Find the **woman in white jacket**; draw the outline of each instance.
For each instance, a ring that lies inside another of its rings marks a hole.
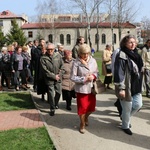
[[[97,63],[95,59],[90,55],[91,49],[89,45],[85,44],[84,44],[80,46],[79,45],[78,54],[79,55],[78,57],[73,64],[71,76],[72,81],[76,82],[75,83],[75,91],[77,95],[77,104],[78,114],[80,118],[80,130],[79,128],[80,133],[84,133],[85,132],[84,127],[88,125],[88,118],[90,114],[94,111],[95,111],[96,100],[96,96],[90,92],[93,85],[93,79],[94,81],[97,77],[98,71]]]

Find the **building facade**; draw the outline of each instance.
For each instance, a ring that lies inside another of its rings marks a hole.
[[[25,24],[21,27],[30,41],[37,39],[37,35],[41,35],[47,41],[54,43],[54,44],[59,43],[63,44],[66,49],[72,49],[76,42],[77,37],[82,36],[84,37],[86,42],[89,43],[88,38],[89,36],[88,31],[88,27],[87,23],[67,22],[62,22],[56,23],[31,23]],[[90,37],[92,45],[92,46],[96,51],[97,49],[97,32],[99,36],[99,50],[101,50],[105,49],[106,44],[113,44],[115,49],[119,47],[119,28],[116,22],[111,25],[109,22],[98,23],[98,29],[96,23],[91,23],[90,26]],[[128,34],[132,34],[136,36],[136,27],[132,24],[128,22],[127,23],[123,23],[121,26],[121,37],[123,37]]]
[[[20,27],[24,24],[28,22],[28,18],[27,16],[23,14],[22,16],[19,16],[15,14],[8,10],[7,10],[0,12],[0,26],[2,29],[2,33],[3,31],[4,36],[10,31],[12,24],[12,20],[16,19],[17,24],[18,22],[19,27]]]
[[[28,41],[32,41],[39,38],[40,37],[42,37],[47,41],[51,42],[55,44],[60,43],[64,45],[65,49],[72,49],[76,43],[76,39],[80,36],[84,37],[86,42],[89,43],[89,38],[90,36],[92,46],[96,51],[97,49],[97,44],[99,45],[98,48],[99,47],[98,51],[101,50],[105,49],[106,44],[111,44],[115,47],[113,48],[115,49],[119,47],[119,31],[121,31],[121,37],[123,37],[129,33],[134,35],[137,36],[136,26],[128,22],[124,23],[123,23],[119,27],[117,23],[114,23],[106,22],[107,19],[106,19],[108,15],[100,15],[101,21],[97,24],[94,18],[92,23],[88,24],[85,19],[84,16],[80,15],[61,15],[55,15],[55,17],[52,17],[52,15],[44,15],[40,18],[42,22],[36,23],[29,23],[27,17],[28,16],[22,15],[23,16],[18,16],[14,14],[8,10],[7,10],[0,13],[0,25],[5,36],[8,33],[11,27],[11,23],[14,18],[17,22],[24,32],[26,37],[27,37]],[[98,41],[99,38],[99,43]]]

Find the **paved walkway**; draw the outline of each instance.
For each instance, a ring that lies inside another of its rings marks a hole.
[[[24,128],[32,128],[39,127],[45,125],[50,136],[57,150],[121,150],[128,150],[126,149],[135,150],[150,150],[150,99],[143,97],[143,107],[131,120],[132,127],[131,129],[133,133],[132,137],[126,134],[121,130],[121,122],[119,116],[118,118],[118,113],[114,104],[116,97],[113,90],[109,90],[104,93],[97,95],[97,102],[96,111],[90,116],[89,121],[89,125],[86,129],[86,133],[84,134],[79,133],[79,118],[77,114],[76,105],[76,100],[72,100],[72,111],[67,111],[65,108],[65,102],[60,99],[60,109],[56,110],[56,113],[54,117],[49,116],[49,103],[40,101],[40,96],[33,92],[31,92],[32,97],[34,101],[35,105],[38,109],[16,111],[6,112],[0,112],[0,130],[5,130],[17,128],[19,127]]]
[[[135,150],[150,150],[150,99],[143,97],[143,106],[141,110],[134,116],[133,116],[131,121],[132,127],[131,129],[134,134],[131,136],[124,133],[121,128],[121,121],[119,117],[118,118],[118,113],[116,107],[114,107],[114,102],[116,101],[116,97],[113,90],[109,90],[102,94],[97,94],[97,104],[96,111],[90,116],[89,121],[89,125],[86,129],[86,133],[84,134],[79,133],[79,118],[77,114],[76,106],[76,102],[74,99],[72,102],[72,111],[67,111],[65,108],[65,102],[60,99],[60,109],[56,110],[56,113],[54,117],[49,116],[49,104],[41,101],[39,97],[34,93],[32,93],[33,99],[34,97],[36,107],[40,110],[41,117],[44,122],[50,136],[55,145],[57,150],[121,150],[128,150],[126,149]]]

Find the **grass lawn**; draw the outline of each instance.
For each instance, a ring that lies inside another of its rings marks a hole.
[[[43,150],[53,150],[55,149],[51,139],[50,139],[46,129],[43,127],[41,128],[29,129],[24,129],[20,128],[6,131],[0,131],[0,150]],[[35,106],[32,100],[31,96],[29,92],[11,93],[8,92],[7,94],[6,92],[0,94],[0,111],[20,110],[27,109],[35,109]]]
[[[29,109],[34,109],[35,107],[35,106],[32,100],[31,96],[29,92],[11,93],[7,92],[9,93],[1,93],[0,96],[0,111],[18,110]]]
[[[16,129],[5,131],[0,131],[0,150],[55,150],[55,148],[44,126],[40,128],[32,129]]]
[[[103,82],[104,78],[104,76],[102,74],[102,51],[98,51],[100,52],[95,52],[94,57],[96,60],[98,65],[98,69],[100,74],[100,78]]]

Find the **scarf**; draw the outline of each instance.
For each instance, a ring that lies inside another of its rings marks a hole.
[[[143,61],[141,57],[138,53],[137,49],[135,48],[134,50],[130,50],[126,48],[123,48],[122,51],[134,62],[137,66],[139,70],[139,72],[141,72],[143,65]]]

